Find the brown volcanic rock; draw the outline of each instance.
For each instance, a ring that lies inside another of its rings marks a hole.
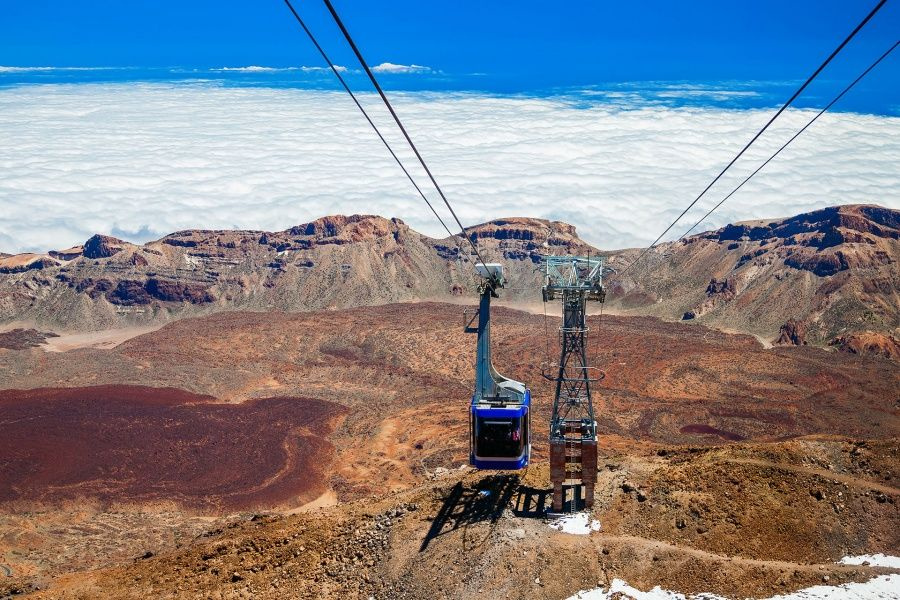
[[[13,255],[4,258],[0,258],[0,274],[14,274],[34,270],[39,270],[59,266],[59,263],[46,255],[29,253]]]
[[[449,414],[438,407],[457,397],[462,408],[471,394],[474,338],[462,332],[460,305],[415,303],[307,313],[222,312],[198,319],[184,319],[105,351],[88,349],[68,353],[0,355],[0,373],[6,373],[6,385],[21,388],[115,384],[124,381],[145,386],[167,385],[231,401],[276,394],[334,401],[354,409],[347,422],[348,445],[340,451],[355,453],[364,440],[351,433],[394,415],[400,419],[390,427],[408,441],[404,446],[410,460],[418,455],[412,446],[445,425],[449,448],[457,460],[466,460],[465,412]],[[595,315],[588,318],[594,341],[589,349],[591,361],[607,373],[596,399],[599,425],[604,434],[640,437],[661,442],[684,443],[707,439],[697,424],[757,441],[836,431],[863,437],[894,435],[900,430],[900,417],[890,412],[892,393],[900,383],[900,371],[884,369],[883,359],[850,356],[809,347],[765,349],[754,339],[645,317],[604,316],[601,325]],[[494,320],[495,362],[504,374],[531,385],[537,410],[548,410],[553,388],[538,375],[545,345],[543,316],[511,310],[498,306]],[[358,475],[361,464],[381,459],[359,448],[359,462],[354,464],[354,485],[374,485]],[[536,442],[536,450],[543,452],[544,442]]]
[[[475,286],[472,251],[458,237],[436,240],[415,232],[400,220],[367,215],[326,217],[279,232],[239,231],[182,231],[97,261],[90,256],[110,253],[125,242],[97,235],[85,254],[61,265],[43,264],[44,268],[0,275],[0,322],[27,321],[44,328],[92,330],[116,326],[143,325],[224,310],[315,310],[456,297]],[[849,332],[867,330],[891,332],[900,327],[900,278],[898,212],[874,206],[850,206],[824,209],[786,219],[740,223],[657,247],[623,276],[608,275],[610,309],[626,314],[645,314],[675,320],[694,315],[692,320],[725,329],[751,332],[768,341],[776,337],[789,317],[806,322],[808,342],[818,346]],[[578,237],[574,227],[565,223],[527,218],[504,218],[466,229],[485,260],[503,262],[509,282],[508,299],[538,302],[541,277],[534,269],[543,254],[601,254]],[[611,267],[620,270],[637,256],[635,250],[608,253]]]
[[[699,322],[731,330],[749,331],[765,339],[773,339],[790,316],[807,323],[807,341],[821,345],[849,330],[875,329],[888,332],[900,327],[900,265],[895,257],[900,256],[900,211],[869,205],[848,205],[823,209],[785,219],[740,223],[659,246],[621,277],[611,276],[609,301],[613,308],[631,314],[652,314],[675,320],[692,313]],[[633,250],[613,254],[610,265],[621,269],[638,255]],[[641,292],[657,297],[658,302],[636,306],[628,300]]]
[[[336,215],[321,218],[309,223],[293,227],[283,232],[263,233],[258,243],[267,245],[279,252],[287,250],[308,249],[321,245],[333,244],[340,245],[345,244],[376,243],[382,238],[391,236],[398,237],[410,230],[401,219],[386,219],[382,217],[370,215],[354,215],[350,216]]]
[[[394,233],[406,225],[399,219],[387,219],[373,215],[355,215],[349,216],[337,215],[324,217],[309,223],[289,229],[287,233],[294,236],[303,236],[310,237],[321,243],[357,243],[383,237]]]
[[[589,316],[591,362],[607,373],[593,391],[602,449],[595,514],[604,528],[591,536],[569,536],[549,530],[537,503],[549,487],[546,438],[552,386],[538,375],[545,341],[542,316],[498,307],[493,315],[494,362],[503,373],[530,384],[533,394],[534,463],[520,478],[455,469],[468,459],[467,406],[471,394],[474,338],[461,332],[461,306],[422,302],[310,313],[234,312],[181,320],[103,351],[0,353],[0,371],[8,385],[23,388],[129,383],[139,385],[91,395],[95,389],[11,391],[18,410],[0,402],[0,417],[44,467],[29,470],[13,450],[9,470],[18,482],[8,512],[33,515],[16,531],[48,531],[44,548],[5,553],[15,570],[32,557],[78,544],[95,554],[98,539],[122,539],[122,531],[96,526],[61,534],[24,498],[66,499],[77,494],[143,504],[167,498],[202,508],[205,494],[218,506],[248,506],[290,496],[290,486],[321,482],[290,507],[329,487],[343,505],[303,516],[242,518],[240,524],[209,524],[209,534],[135,549],[130,556],[156,554],[112,569],[57,579],[41,597],[60,597],[71,582],[89,582],[66,597],[182,595],[199,598],[229,592],[250,597],[507,597],[511,563],[515,597],[566,597],[615,575],[645,589],[657,583],[686,592],[713,591],[729,597],[763,596],[820,583],[824,572],[835,582],[869,578],[878,570],[833,564],[843,555],[890,551],[897,544],[896,473],[900,419],[893,407],[900,371],[885,369],[885,360],[806,347],[766,350],[752,338],[643,317]],[[314,455],[284,453],[308,434],[328,438]],[[40,419],[49,436],[20,439],[28,429],[19,410]],[[154,402],[159,384],[187,390],[177,402]],[[321,413],[302,399],[320,400],[336,419],[319,426]],[[308,469],[323,463],[323,473],[307,474],[285,457],[299,456]],[[871,439],[860,445],[824,436],[834,433]],[[0,536],[0,553],[18,536]],[[62,423],[75,424],[73,435],[61,436]],[[272,396],[301,400],[269,405]],[[84,453],[84,441],[105,451]],[[217,405],[209,396],[243,404]],[[437,466],[453,471],[436,478]]]
[[[113,256],[123,250],[128,243],[113,237],[104,235],[96,234],[87,240],[83,246],[83,257],[92,259],[107,258]]]
[[[150,278],[146,283],[145,288],[148,294],[153,297],[163,301],[174,302],[188,302],[194,304],[199,304],[211,302],[215,300],[214,296],[209,292],[209,288],[198,284],[185,283],[174,281],[168,281],[155,278]]]
[[[61,250],[51,250],[49,253],[50,256],[59,260],[64,260],[66,261],[73,260],[83,255],[84,249],[84,245],[78,245],[67,249]]]
[[[476,284],[468,251],[459,252],[459,239],[436,240],[417,233],[400,220],[367,215],[325,217],[281,232],[234,231],[180,231],[138,248],[133,245],[102,260],[93,260],[92,243],[84,256],[48,272],[48,289],[45,297],[38,300],[32,292],[21,294],[22,279],[0,279],[0,321],[18,319],[69,329],[94,329],[169,320],[223,309],[282,310],[309,310],[459,296],[461,290],[472,289]],[[578,241],[571,226],[534,219],[508,219],[474,229],[481,237],[481,251],[487,260],[506,260],[507,274],[518,295],[526,296],[525,285],[538,283],[533,267],[539,253],[577,251],[588,247]]]
[[[801,321],[791,318],[781,326],[778,338],[772,342],[777,345],[793,345],[798,346],[807,344],[806,338],[807,330],[806,324]]]
[[[105,297],[108,301],[116,305],[129,306],[150,304],[151,297],[146,288],[145,283],[133,280],[123,279],[118,282],[115,288],[106,292]]]
[[[26,329],[18,328],[5,332],[0,332],[0,348],[12,350],[25,350],[31,348],[40,346],[47,338],[59,336],[51,332],[43,332],[32,329]]]
[[[778,444],[703,448],[663,447],[652,453],[635,446],[604,457],[593,514],[603,525],[601,532],[576,537],[549,529],[540,498],[550,492],[547,464],[537,464],[515,477],[472,472],[453,473],[416,489],[300,515],[260,515],[224,524],[178,548],[130,560],[115,567],[57,578],[35,598],[152,597],[227,597],[327,599],[358,598],[565,598],[619,579],[645,590],[657,585],[686,594],[711,594],[732,598],[766,597],[824,584],[836,586],[884,575],[896,577],[897,569],[835,564],[844,555],[892,551],[897,540],[896,488],[877,483],[853,462],[853,453],[879,463],[898,460],[897,444],[812,439]],[[825,452],[841,472],[836,476],[812,462]],[[872,484],[889,492],[870,493]],[[625,478],[636,490],[624,492]]]
[[[900,359],[900,342],[894,336],[877,332],[865,331],[839,337],[832,341],[830,345],[837,346],[840,351],[855,354],[868,354],[893,359]]]
[[[506,260],[526,260],[535,264],[540,263],[540,255],[559,254],[596,255],[598,251],[584,242],[577,236],[575,227],[566,223],[529,218],[505,218],[468,228],[465,233],[481,247],[500,255]]]

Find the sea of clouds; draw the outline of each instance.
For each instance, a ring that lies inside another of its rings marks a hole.
[[[442,230],[345,93],[328,91],[227,87],[212,83],[128,84],[29,85],[0,89],[0,251],[14,252],[68,247],[99,231],[139,242],[186,228],[230,228],[280,230],[329,214],[369,213],[401,218],[423,233],[443,238]],[[664,229],[767,120],[773,111],[671,106],[621,95],[592,92],[547,97],[421,92],[392,95],[397,110],[465,225],[508,216],[540,217],[573,223],[584,238],[605,250],[648,244]],[[846,203],[874,203],[900,209],[900,118],[835,112],[824,116],[702,225],[709,229],[738,220],[786,216],[815,208]],[[790,110],[672,233],[677,237],[815,113],[808,110]],[[439,202],[377,97],[364,93],[361,98],[420,184]]]

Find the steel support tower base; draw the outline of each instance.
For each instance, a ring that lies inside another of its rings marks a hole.
[[[597,439],[573,439],[571,440],[550,440],[550,477],[552,485],[552,511],[557,512],[562,512],[565,504],[568,488],[572,487],[573,495],[571,501],[573,509],[582,506],[589,509],[593,506],[595,485],[597,478]],[[584,499],[579,497],[582,490],[584,494]]]

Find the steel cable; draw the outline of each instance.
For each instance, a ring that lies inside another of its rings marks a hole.
[[[721,206],[745,184],[766,166],[820,117],[836,103],[896,48],[900,41],[896,42],[864,71],[813,117],[798,131],[774,153],[718,203],[712,208],[690,228],[681,235],[678,239],[680,240],[687,236],[715,211]]]
[[[452,239],[456,237],[449,228],[408,171],[368,114],[346,82],[338,69],[328,56],[302,18],[289,0],[283,0],[293,15],[322,57],[326,62],[344,89],[349,95],[358,108],[410,182]]]
[[[881,0],[867,15],[819,66],[767,122],[705,188],[656,239],[653,243],[641,252],[638,257],[617,274],[621,276],[645,256],[684,216],[746,151],[792,103],[810,84],[833,59],[856,35],[883,6],[887,0]]]
[[[425,161],[403,124],[353,39],[330,0],[323,1],[357,58],[399,128],[427,174],[432,183],[481,263],[484,267],[485,262],[473,241],[466,233],[465,229]]]

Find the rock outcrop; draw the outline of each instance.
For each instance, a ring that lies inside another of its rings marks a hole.
[[[0,258],[0,274],[10,274],[21,273],[33,270],[39,270],[59,266],[58,262],[46,255],[26,253],[27,254],[11,255],[4,258]]]
[[[672,319],[692,320],[708,325],[753,333],[777,343],[825,345],[837,336],[864,329],[891,332],[900,327],[900,264],[900,211],[869,205],[849,205],[826,208],[784,219],[739,223],[659,246],[621,277],[612,276],[610,302],[614,309],[633,314],[651,314]],[[637,256],[636,250],[613,253],[611,266],[621,269]],[[632,299],[642,292],[655,295],[656,303],[635,304]],[[796,330],[801,321],[803,332]]]
[[[807,335],[807,325],[801,321],[791,318],[781,326],[779,333],[779,337],[772,342],[777,345],[794,345],[796,346],[807,345],[806,335]]]
[[[88,239],[83,246],[83,256],[91,259],[95,259],[112,257],[123,249],[128,243],[113,237],[97,234]]]
[[[836,346],[840,351],[855,354],[864,354],[875,355],[896,360],[900,358],[900,341],[892,335],[869,331],[864,331],[838,337],[832,341],[831,345]]]

